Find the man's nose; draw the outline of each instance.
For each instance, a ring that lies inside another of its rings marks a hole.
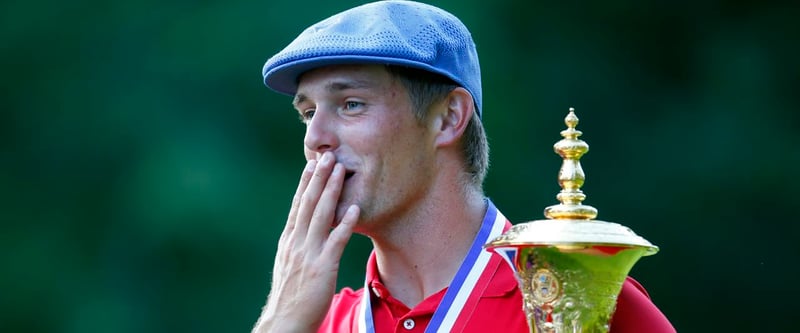
[[[304,141],[305,148],[311,152],[320,153],[331,150],[335,150],[339,146],[337,127],[335,120],[336,116],[330,112],[318,109],[307,125]]]

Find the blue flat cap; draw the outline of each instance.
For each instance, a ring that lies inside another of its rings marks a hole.
[[[309,27],[284,49],[269,59],[263,67],[264,84],[281,94],[296,95],[299,77],[305,72],[322,66],[346,64],[380,64],[405,66],[425,70],[445,76],[470,92],[476,104],[478,115],[482,114],[482,95],[480,67],[476,48],[469,31],[463,23],[453,15],[437,7],[412,1],[390,0],[366,4],[342,12]]]

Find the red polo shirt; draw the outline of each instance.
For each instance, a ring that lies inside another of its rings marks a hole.
[[[496,253],[490,260],[488,267],[492,267],[495,271],[488,286],[480,298],[466,327],[462,332],[472,332],[477,333],[496,332],[500,329],[505,333],[530,333],[522,306],[522,296],[512,269]],[[373,319],[376,332],[423,333],[436,309],[446,292],[446,288],[430,296],[411,309],[393,297],[381,282],[378,273],[374,252],[368,260],[366,276],[370,288]],[[628,278],[623,285],[617,304],[617,309],[612,319],[611,333],[670,333],[676,331],[667,319],[651,301],[645,289],[632,278]],[[332,333],[357,332],[359,310],[364,287],[355,291],[345,287],[340,293],[335,295],[330,308],[318,332]]]

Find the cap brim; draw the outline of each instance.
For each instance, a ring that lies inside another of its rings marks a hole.
[[[267,72],[265,66],[262,70],[265,85],[276,92],[292,96],[296,94],[300,77],[303,73],[317,68],[334,65],[376,64],[405,66],[424,70],[445,76],[453,80],[458,84],[463,86],[465,84],[441,70],[426,64],[414,61],[389,57],[371,56],[343,55],[328,55],[291,61],[273,68]]]

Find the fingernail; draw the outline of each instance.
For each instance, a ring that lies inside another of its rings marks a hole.
[[[306,169],[308,171],[313,171],[316,165],[316,163],[317,161],[312,159],[307,162]]]
[[[326,164],[330,162],[332,158],[332,153],[326,152],[324,152],[322,157],[321,162]]]

